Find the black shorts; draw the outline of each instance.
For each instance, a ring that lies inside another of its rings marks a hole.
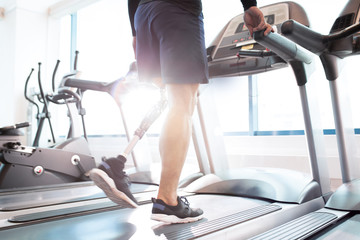
[[[190,13],[174,4],[164,1],[153,1],[148,3],[139,5],[135,15],[136,43],[136,55],[138,67],[139,77],[141,81],[151,81],[155,78],[162,78],[163,83],[181,83],[185,84],[192,83],[208,83],[208,70],[204,36],[203,20],[203,16],[196,16]]]

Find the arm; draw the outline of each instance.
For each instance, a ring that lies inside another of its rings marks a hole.
[[[255,0],[241,0],[242,3],[244,8],[244,11],[248,10],[250,7],[257,6],[257,1]]]
[[[262,30],[265,29],[265,33],[264,31],[265,36],[271,31],[273,31],[272,27],[268,24],[265,21],[263,14],[259,8],[258,9],[256,0],[241,0],[242,3],[244,8],[244,20],[245,24],[249,30],[251,36],[252,36],[254,31]]]

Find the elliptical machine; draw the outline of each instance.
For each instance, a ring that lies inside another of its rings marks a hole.
[[[21,142],[7,142],[0,145],[0,161],[3,165],[0,172],[0,188],[10,188],[39,186],[53,184],[58,184],[90,180],[87,176],[87,172],[96,167],[95,159],[91,155],[85,138],[69,138],[62,143],[51,148],[30,147],[21,145]],[[58,92],[42,97],[47,100],[59,104],[68,101],[75,101],[78,106],[78,110],[83,119],[85,112],[81,105],[82,97],[85,91],[90,90],[106,92],[112,96],[116,102],[123,115],[121,106],[123,102],[122,96],[135,88],[141,87],[157,89],[157,87],[144,83],[142,84],[137,82],[127,81],[127,76],[109,83],[83,80],[82,79],[72,78],[77,74],[69,74],[64,76],[57,91]],[[159,100],[148,112],[136,130],[131,140],[127,131],[129,143],[123,153],[118,156],[121,160],[125,162],[128,156],[152,124],[161,114],[167,105],[164,89],[160,89],[160,96]],[[132,63],[128,75],[133,74],[137,71],[136,63]],[[70,126],[69,137],[72,131]]]
[[[2,137],[0,148],[0,160],[1,164],[0,173],[0,189],[41,186],[46,185],[61,184],[82,181],[90,181],[86,173],[96,166],[95,158],[91,155],[87,140],[83,137],[79,137],[69,138],[61,143],[50,148],[46,148],[38,147],[39,140],[45,119],[48,119],[53,142],[55,141],[50,119],[50,114],[48,110],[48,103],[51,102],[58,104],[69,103],[76,103],[81,106],[81,99],[79,95],[69,90],[54,92],[54,78],[59,62],[58,60],[53,75],[53,94],[45,94],[42,88],[40,77],[40,68],[41,64],[39,63],[38,77],[40,90],[40,100],[44,105],[42,113],[37,112],[38,126],[36,135],[32,146],[23,146],[17,138]],[[8,135],[10,127],[2,128],[2,135]],[[27,124],[15,125],[12,129],[16,128],[30,126]],[[64,76],[64,78],[76,75],[76,71]],[[27,85],[33,71],[32,69],[26,81]],[[72,124],[68,133],[72,132]],[[29,100],[26,94],[26,86],[25,89],[25,97]],[[37,106],[35,102],[29,101]]]
[[[0,189],[10,188],[29,187],[67,183],[81,181],[88,181],[89,179],[86,175],[87,172],[96,166],[94,157],[90,155],[79,153],[82,150],[77,148],[78,152],[68,149],[65,145],[62,149],[52,148],[31,147],[22,145],[20,142],[9,141],[4,143],[0,146],[0,161],[2,164],[0,174]]]

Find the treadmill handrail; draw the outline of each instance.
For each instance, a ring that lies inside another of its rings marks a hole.
[[[358,24],[354,24],[336,33],[325,36],[329,42],[335,41],[341,39],[349,37],[355,34],[360,31],[360,23],[356,23]]]
[[[360,31],[360,23],[354,24],[347,28],[335,33],[327,35],[323,35],[298,22],[294,20],[287,20],[282,24],[281,29],[282,34],[293,41],[302,45],[303,47],[316,54],[319,55],[326,51],[331,43],[337,40],[346,38],[351,36]]]
[[[327,44],[325,38],[326,37],[319,33],[314,31],[308,27],[301,24],[294,20],[288,20],[283,23],[281,27],[281,31],[283,35],[295,42],[300,44],[307,49],[312,52],[316,54],[318,54],[322,52],[327,48]]]
[[[117,84],[119,80],[115,80],[115,81],[109,83],[107,82],[103,82],[87,80],[72,78],[68,78],[64,80],[63,86],[70,87],[78,88],[84,91],[87,90],[91,90],[105,92],[111,93],[113,86]]]
[[[322,129],[314,126],[316,120],[313,114],[316,114],[317,107],[313,105],[317,103],[310,103],[307,96],[306,85],[308,79],[314,69],[315,62],[313,59],[314,54],[287,38],[277,33],[273,33],[271,32],[265,36],[263,31],[258,31],[254,33],[253,38],[260,44],[274,52],[280,57],[289,63],[293,70],[300,92],[305,128],[305,133],[307,141],[310,164],[311,164],[311,170],[313,179],[319,184],[321,195],[326,196],[330,191],[329,178],[327,168],[327,162],[322,152]]]
[[[289,62],[297,61],[298,62],[303,62],[307,64],[311,63],[313,58],[311,53],[299,45],[292,41],[284,37],[277,33],[270,32],[266,37],[263,30],[254,32],[253,38],[259,43],[270,49],[277,54],[286,61]]]
[[[261,50],[239,50],[237,55],[239,56],[237,57],[249,57],[247,56],[254,57],[262,58],[267,57],[276,56],[277,54],[271,51]]]

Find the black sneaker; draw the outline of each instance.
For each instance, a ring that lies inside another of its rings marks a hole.
[[[189,203],[185,197],[177,197],[178,205],[176,206],[170,206],[165,203],[159,199],[152,198],[153,205],[151,219],[167,223],[185,223],[194,222],[199,220],[203,218],[203,211],[198,208],[190,208]]]
[[[115,158],[111,158],[104,160],[98,167],[91,170],[89,175],[90,179],[94,181],[97,186],[102,189],[110,200],[122,206],[127,207],[135,208],[138,206],[136,200],[132,194],[129,188],[131,184],[129,177],[125,174],[124,170],[124,166],[126,159],[124,156],[120,155]]]

